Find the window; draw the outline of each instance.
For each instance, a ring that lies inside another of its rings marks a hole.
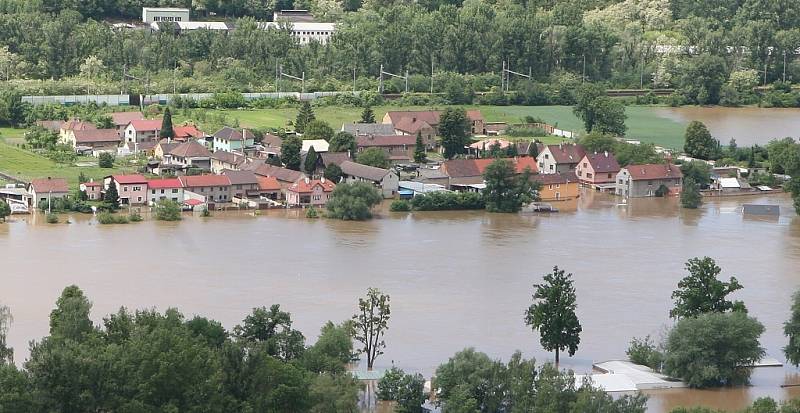
[[[163,190],[162,188],[160,191],[161,194],[164,194],[165,192],[164,188]]]
[[[648,182],[647,180],[647,185],[652,185],[653,183],[652,179],[651,181],[650,179]]]
[[[553,184],[550,184],[548,188],[548,189],[552,190],[553,188]]]
[[[128,191],[128,187],[126,186],[121,187],[123,188],[123,192],[127,192]]]
[[[552,170],[550,171],[554,170],[554,165],[550,164],[552,165],[549,165],[549,170]]]
[[[140,195],[138,198],[137,196],[137,201],[140,202],[142,202],[142,198]]]
[[[587,163],[585,161],[583,164],[584,169],[585,168],[587,167]]]
[[[238,190],[242,189],[242,185],[238,184],[236,185],[236,189],[240,189]]]
[[[172,193],[175,194],[179,193],[178,192],[178,189],[172,189]]]
[[[549,159],[549,155],[547,154],[545,154],[544,157],[545,159]]]
[[[610,172],[607,177],[610,179],[612,178],[612,174]]]
[[[156,190],[153,190],[151,192],[154,196],[156,192]]]
[[[592,174],[591,173],[587,173],[586,176],[588,178],[592,178]]]

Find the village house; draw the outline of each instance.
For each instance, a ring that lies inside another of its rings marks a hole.
[[[682,181],[683,175],[679,167],[673,164],[644,164],[642,165],[629,165],[621,169],[616,178],[616,195],[627,197],[650,197],[655,196],[662,184],[667,191],[666,195],[674,195],[680,193],[682,186]]]
[[[602,153],[586,154],[577,165],[574,173],[583,184],[595,186],[607,184],[614,185],[617,173],[620,171],[620,167],[614,155],[606,151]]]
[[[332,182],[323,178],[312,180],[308,178],[304,178],[289,186],[286,190],[286,201],[289,206],[297,206],[304,207],[308,206],[323,207],[329,200],[336,185]]]
[[[59,137],[58,141],[63,144],[72,145],[69,139],[69,135],[72,131],[79,130],[79,131],[86,130],[97,129],[95,125],[89,122],[84,122],[77,118],[73,118],[62,123],[59,129]]]
[[[112,121],[120,139],[124,139],[124,132],[126,127],[131,121],[136,120],[143,120],[144,118],[143,114],[137,110],[132,112],[116,112],[110,114]]]
[[[312,146],[316,153],[323,153],[329,151],[329,144],[326,140],[322,139],[307,139],[302,141],[301,153],[307,153]]]
[[[384,198],[393,198],[397,193],[399,185],[399,178],[397,173],[392,169],[384,169],[349,161],[345,161],[340,165],[343,181],[350,183],[355,182],[367,182],[371,183],[381,190],[381,193]]]
[[[224,170],[240,170],[242,165],[244,165],[247,161],[247,157],[243,155],[225,151],[219,150],[212,153],[210,157],[210,167],[212,172],[219,175]]]
[[[132,175],[111,175],[104,178],[104,189],[107,190],[110,185],[115,185],[119,198],[120,205],[145,205],[147,202],[147,180],[143,175],[134,174]]]
[[[51,131],[56,133],[60,133],[61,127],[65,122],[62,120],[38,120],[34,124],[40,127]]]
[[[259,181],[254,173],[250,171],[224,170],[221,174],[229,178],[231,185],[231,197],[241,200],[253,197],[258,197],[260,194]]]
[[[416,137],[411,135],[392,135],[384,136],[369,135],[365,136],[358,136],[356,139],[357,152],[362,152],[367,149],[372,148],[376,148],[380,149],[387,154],[390,161],[397,163],[402,163],[409,162],[413,159],[416,146]]]
[[[275,177],[284,191],[291,185],[300,180],[306,178],[305,174],[301,172],[277,166],[266,164],[260,164],[252,170],[256,175],[267,177]]]
[[[278,136],[268,133],[263,135],[261,142],[257,145],[258,151],[258,155],[261,157],[269,159],[269,158],[280,157],[281,153],[281,149],[283,140]]]
[[[179,178],[185,191],[190,191],[205,198],[203,202],[212,203],[226,203],[231,201],[231,181],[226,175],[194,175],[192,176],[180,176]]]
[[[205,133],[196,128],[196,126],[189,124],[173,127],[174,136],[171,138],[180,142],[185,142],[190,140],[205,141],[206,135]]]
[[[245,129],[241,131],[225,126],[213,135],[213,147],[214,151],[222,150],[228,152],[241,151],[254,146],[255,136],[253,133]]]
[[[167,178],[163,179],[152,179],[148,180],[148,187],[147,204],[152,206],[163,200],[170,200],[179,203],[179,204],[184,202],[184,194],[182,182],[177,178]]]
[[[465,189],[470,188],[479,189],[484,182],[483,174],[485,170],[496,159],[490,158],[485,158],[481,159],[456,159],[445,161],[440,168],[439,171],[449,177],[448,185],[450,189]],[[513,163],[516,173],[521,174],[527,169],[533,174],[537,173],[537,166],[535,160],[529,157],[517,157],[515,158],[503,158]]]
[[[540,201],[553,201],[570,200],[578,198],[580,194],[579,180],[574,172],[565,172],[553,174],[536,174],[530,180],[541,184],[539,191]]]
[[[92,201],[97,201],[102,200],[102,195],[104,188],[102,182],[97,182],[93,180],[88,181],[80,184],[81,191],[84,191],[88,199]]]
[[[356,137],[373,135],[382,136],[395,135],[395,130],[392,124],[385,123],[345,123],[340,130],[346,132]]]
[[[277,179],[273,177],[255,176],[258,182],[259,190],[259,196],[267,198],[276,201],[283,198],[283,194],[281,185]]]
[[[74,129],[67,131],[66,144],[70,145],[77,151],[82,153],[89,152],[94,156],[99,156],[99,154],[104,152],[115,153],[120,143],[120,137],[115,129],[91,129],[77,130]]]
[[[48,177],[46,178],[34,179],[28,184],[26,188],[32,203],[31,207],[36,208],[44,209],[48,208],[53,200],[69,196],[69,188],[66,179],[62,178],[54,178]]]
[[[161,131],[162,120],[147,120],[137,119],[129,122],[124,131],[124,138],[126,143],[133,144],[134,148],[134,152],[142,150],[139,146],[149,142],[153,148],[158,141],[160,129]]]
[[[495,149],[502,151],[504,154],[508,153],[510,147],[516,144],[504,139],[492,138],[484,139],[469,145],[469,153],[478,157],[487,157],[488,153]],[[510,150],[516,150],[516,148]]]
[[[206,149],[207,148],[196,141],[192,140],[187,142],[182,143],[178,146],[169,152],[168,163],[186,168],[195,168],[207,171],[211,169],[211,153]]]
[[[388,111],[382,121],[385,124],[389,124],[393,125],[396,134],[412,135],[416,136],[418,132],[422,135],[423,143],[429,148],[433,148],[437,146],[435,138],[438,134],[438,127],[441,115],[444,111]],[[467,110],[466,115],[470,123],[470,133],[473,135],[485,135],[485,120],[479,110]]]
[[[166,139],[161,139],[155,147],[154,150],[154,157],[158,159],[167,160],[171,151],[178,147],[182,142],[177,142]]]
[[[560,144],[547,145],[542,148],[537,158],[539,170],[542,174],[553,173],[557,173],[573,171],[586,154],[585,149],[580,145],[573,143],[558,143]]]

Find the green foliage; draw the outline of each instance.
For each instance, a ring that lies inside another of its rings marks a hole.
[[[129,214],[128,218],[130,221],[131,222],[139,222],[143,221],[143,218],[140,213],[139,213],[135,211]]]
[[[59,135],[55,132],[37,125],[32,127],[23,135],[27,146],[34,149],[54,149],[58,141]]]
[[[323,139],[327,141],[330,141],[334,135],[334,131],[332,127],[327,123],[320,120],[314,119],[307,123],[304,128],[303,138],[304,140],[311,139]]]
[[[680,378],[691,387],[706,387],[747,383],[751,370],[750,366],[764,356],[765,352],[759,343],[759,338],[764,331],[764,326],[755,319],[748,317],[745,312],[735,311],[728,313],[706,313],[698,316],[681,319],[670,332],[666,343],[665,373],[671,376]]]
[[[361,115],[360,122],[361,123],[375,123],[375,116],[373,111],[370,106],[366,106],[363,110]]]
[[[53,213],[48,213],[46,216],[46,222],[50,224],[55,224],[59,222],[59,218],[57,214]]]
[[[386,345],[383,337],[388,329],[388,322],[391,316],[390,301],[389,295],[383,293],[379,290],[375,288],[369,288],[366,297],[359,298],[357,313],[352,316],[352,324],[355,340],[363,344],[359,352],[363,352],[367,360],[367,368],[372,371],[376,358],[382,354]]]
[[[295,131],[299,133],[305,133],[305,127],[314,120],[315,120],[315,116],[310,104],[308,101],[304,101],[301,105],[298,112],[296,119],[294,123]]]
[[[115,183],[111,182],[103,195],[103,201],[107,208],[113,211],[119,209],[119,197],[117,189]]]
[[[697,161],[691,161],[682,164],[680,167],[685,179],[690,178],[694,180],[694,182],[702,188],[706,187],[710,184],[711,178],[711,166],[705,162]]]
[[[103,225],[118,224],[129,224],[129,218],[123,215],[116,215],[107,211],[98,213],[97,218],[98,222]]]
[[[319,217],[319,213],[318,213],[316,208],[312,205],[306,211],[306,215],[305,213],[306,218],[314,219]]]
[[[650,144],[632,144],[624,142],[618,142],[614,150],[614,154],[618,162],[622,166],[638,164],[665,163],[664,158],[656,152],[654,145]]]
[[[413,157],[414,162],[422,164],[427,162],[426,147],[422,139],[421,132],[418,132],[416,138],[415,143],[415,147]]]
[[[717,159],[719,155],[719,142],[711,136],[710,132],[702,122],[696,121],[692,121],[687,127],[685,134],[684,152],[690,157],[707,160]]]
[[[155,209],[155,215],[157,220],[166,221],[178,221],[182,219],[181,214],[181,209],[180,205],[176,202],[168,199],[162,199],[156,204]]]
[[[299,171],[300,170],[302,142],[299,137],[293,136],[283,140],[281,147],[281,158],[286,166],[286,168]]]
[[[735,277],[731,277],[728,283],[718,279],[721,269],[714,260],[708,257],[692,258],[687,261],[685,267],[689,274],[678,283],[678,289],[673,292],[671,298],[675,299],[675,306],[670,312],[670,318],[685,318],[696,317],[702,314],[716,312],[720,313],[730,311],[746,313],[746,308],[741,301],[730,301],[726,299],[727,295],[743,288]]]
[[[579,144],[583,146],[588,153],[602,153],[606,151],[613,153],[616,147],[620,142],[612,136],[595,132],[588,133],[580,137]]]
[[[576,103],[573,109],[574,114],[582,119],[584,124],[584,129],[588,132],[593,132],[612,135],[624,136],[626,128],[625,124],[626,116],[623,104],[606,96],[605,90],[600,86],[595,84],[587,83],[579,88],[576,95]]]
[[[321,328],[319,337],[316,343],[312,346],[307,348],[302,357],[303,364],[310,371],[317,373],[322,373],[341,374],[345,372],[345,366],[355,358],[353,347],[353,327],[350,320],[337,325],[329,321]]]
[[[533,304],[527,309],[524,322],[534,330],[538,330],[540,334],[540,343],[545,350],[555,351],[555,362],[559,363],[559,352],[566,349],[571,357],[577,350],[580,343],[580,335],[582,328],[575,312],[577,307],[576,296],[572,274],[567,274],[562,270],[555,266],[552,273],[545,274],[542,284],[534,284]]]
[[[242,324],[235,327],[233,331],[236,337],[248,343],[256,345],[268,355],[285,361],[297,359],[302,356],[305,349],[303,345],[304,337],[301,332],[292,328],[291,314],[281,310],[280,305],[276,304],[268,308],[264,307],[254,308],[251,314],[245,317]]]
[[[83,341],[94,329],[93,325],[89,317],[92,305],[81,289],[74,284],[65,288],[56,303],[56,308],[51,311],[50,316],[50,335],[55,338],[66,339],[72,340],[78,342]]]
[[[7,306],[0,304],[0,369],[4,366],[8,364],[13,364],[13,349],[7,346],[7,334],[12,318],[11,312]],[[2,375],[4,371],[0,370],[0,384],[3,382]],[[0,393],[0,400],[3,399],[2,393]]]
[[[102,168],[113,168],[114,162],[114,155],[108,152],[101,152],[98,158],[98,166]]]
[[[787,345],[783,349],[784,354],[786,357],[787,361],[796,366],[800,365],[800,292],[795,292],[792,297],[791,315],[789,320],[784,323],[783,331],[789,341]]]
[[[421,374],[407,374],[402,370],[395,367],[391,367],[378,382],[378,388],[377,395],[380,400],[387,400],[396,401],[397,404],[394,411],[398,413],[422,413],[422,405],[425,401],[424,388],[425,381]]]
[[[408,201],[404,200],[396,200],[391,203],[390,207],[390,211],[395,212],[407,212],[411,210],[411,205]]]
[[[514,164],[509,159],[497,159],[485,168],[484,179],[486,186],[483,193],[487,211],[492,212],[518,212],[525,205],[535,200],[540,184],[531,181],[531,172],[527,170],[517,176]]]
[[[341,183],[337,185],[326,205],[327,211],[327,216],[331,218],[346,220],[365,220],[372,217],[371,209],[382,201],[382,197],[377,189],[369,183],[363,182],[358,182],[354,183]]]
[[[701,194],[698,186],[693,177],[685,177],[683,181],[682,191],[680,197],[681,207],[689,209],[697,209],[702,203],[702,194]]]
[[[7,217],[11,215],[11,209],[9,205],[4,200],[0,200],[0,221],[1,219],[4,223],[5,222]]]
[[[663,353],[659,351],[649,335],[641,339],[634,337],[631,341],[629,347],[626,351],[630,361],[636,364],[648,366],[656,371],[660,371],[664,357]]]
[[[163,139],[170,138],[174,138],[175,133],[174,132],[171,112],[169,107],[166,107],[163,115],[161,129],[159,132],[159,138]]]
[[[355,153],[356,149],[356,142],[355,137],[351,134],[344,131],[340,131],[335,133],[329,142],[329,152],[346,152]]]
[[[411,204],[414,210],[425,211],[460,210],[468,210],[485,209],[486,204],[482,195],[474,192],[460,192],[438,191],[415,196],[412,200]]]
[[[464,109],[448,107],[440,116],[439,131],[441,138],[441,143],[444,150],[444,157],[449,160],[456,155],[466,153],[465,147],[468,141],[468,132],[470,129],[470,125]]]
[[[324,178],[331,181],[335,183],[339,183],[341,179],[343,173],[340,167],[337,164],[331,163],[325,167],[323,174]]]
[[[313,176],[316,170],[317,165],[319,156],[313,146],[311,146],[306,154],[304,165],[304,171],[308,176]]]
[[[390,166],[390,162],[388,154],[383,150],[379,148],[375,147],[371,147],[359,152],[356,158],[357,162],[362,164],[376,167],[385,169]]]

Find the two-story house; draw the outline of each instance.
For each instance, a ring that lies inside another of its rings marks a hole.
[[[342,175],[343,181],[350,183],[355,182],[368,182],[380,189],[381,193],[384,198],[391,198],[395,196],[399,188],[399,178],[397,172],[392,169],[386,169],[365,165],[350,161],[346,161],[341,163],[340,167],[342,171]]]
[[[120,205],[145,205],[147,202],[147,180],[143,175],[134,174],[132,175],[111,175],[104,178],[104,187],[107,191],[110,185],[115,185],[119,198]]]
[[[575,174],[582,183],[588,185],[595,185],[612,184],[615,182],[617,173],[620,171],[620,167],[614,155],[606,151],[607,152],[588,154],[583,157],[576,167]]]
[[[416,137],[413,135],[392,135],[386,136],[370,135],[356,137],[357,152],[361,152],[369,148],[378,148],[386,153],[392,162],[410,162],[413,158],[416,145]]]
[[[195,175],[191,176],[180,176],[179,178],[183,186],[185,193],[185,197],[188,197],[186,192],[190,192],[202,196],[205,203],[224,203],[231,202],[231,183],[229,178],[224,175]]]
[[[231,197],[241,200],[253,197],[258,197],[260,194],[259,181],[256,175],[251,171],[225,170],[221,174],[228,177],[231,183]]]
[[[245,129],[241,131],[225,126],[213,135],[213,147],[214,151],[220,150],[230,152],[238,151],[242,152],[245,148],[254,147],[255,135],[251,132]]]
[[[178,165],[184,168],[195,168],[207,171],[211,169],[211,154],[205,146],[193,140],[190,140],[179,145],[169,152],[169,164]]]
[[[286,200],[288,205],[293,206],[302,206],[300,207],[311,206],[322,207],[328,202],[336,185],[332,182],[323,178],[312,180],[308,178],[304,178],[293,184],[286,189]]]
[[[62,123],[59,129],[59,143],[70,145],[73,145],[70,141],[69,136],[70,132],[78,130],[79,131],[97,129],[95,125],[89,122],[82,121],[78,118],[72,118]]]
[[[147,120],[137,119],[129,122],[124,131],[124,138],[125,142],[134,145],[128,145],[136,147],[139,144],[151,144],[147,147],[154,147],[159,139],[159,133],[161,129],[162,120]]]
[[[148,188],[147,201],[148,205],[152,206],[163,200],[170,200],[179,203],[183,203],[184,199],[183,186],[181,182],[178,178],[166,178],[164,179],[152,179],[148,180]]]
[[[616,178],[616,195],[627,197],[649,197],[656,196],[660,188],[666,192],[662,195],[673,195],[681,193],[683,175],[679,167],[673,164],[644,164],[640,165],[629,165],[621,169]]]
[[[104,152],[115,153],[120,143],[120,138],[116,129],[87,129],[77,130],[73,129],[67,131],[65,143],[80,151],[90,151],[95,156],[99,156],[99,154]]]
[[[544,174],[553,173],[559,173],[573,171],[586,154],[585,149],[580,145],[573,143],[558,143],[560,144],[547,145],[542,148],[537,157],[538,168],[540,172]]]
[[[120,139],[124,139],[124,133],[125,129],[130,122],[134,120],[141,120],[145,118],[142,113],[138,111],[133,111],[131,112],[116,112],[110,114],[114,127],[117,132]]]

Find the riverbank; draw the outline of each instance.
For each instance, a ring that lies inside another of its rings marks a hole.
[[[657,336],[669,322],[670,294],[683,275],[686,258],[709,255],[723,268],[723,277],[736,276],[745,288],[736,295],[767,328],[761,342],[770,356],[782,359],[782,324],[788,316],[790,295],[800,284],[795,272],[800,264],[800,223],[786,194],[747,199],[747,203],[774,203],[782,206],[779,220],[746,220],[738,210],[742,199],[713,199],[697,210],[679,209],[677,199],[635,199],[623,207],[612,197],[591,191],[558,214],[491,214],[479,211],[392,213],[381,210],[375,219],[366,222],[308,219],[298,210],[273,210],[257,216],[245,213],[218,213],[208,219],[192,215],[180,222],[147,221],[123,226],[94,225],[91,217],[75,214],[75,224],[51,224],[17,216],[8,224],[0,224],[4,277],[0,300],[12,309],[15,319],[8,336],[20,362],[26,357],[28,341],[46,335],[48,314],[63,286],[75,283],[82,287],[94,302],[93,319],[97,322],[123,304],[128,308],[179,307],[187,314],[209,315],[230,328],[254,307],[276,303],[292,313],[295,324],[313,343],[320,324],[347,319],[363,290],[372,285],[392,295],[392,318],[386,338],[388,348],[375,367],[384,369],[392,364],[430,376],[435,368],[458,350],[472,346],[504,361],[518,348],[541,363],[552,358],[522,321],[522,313],[530,303],[533,285],[556,264],[575,275],[579,315],[584,331],[576,357],[563,359],[562,365],[586,373],[594,362],[623,357],[631,336]],[[780,389],[780,384],[798,381],[796,368],[758,368],[751,387],[705,391],[681,390],[651,393],[651,411],[663,412],[674,406],[700,403],[715,407],[740,408],[762,394],[780,398],[800,396],[796,388]]]

